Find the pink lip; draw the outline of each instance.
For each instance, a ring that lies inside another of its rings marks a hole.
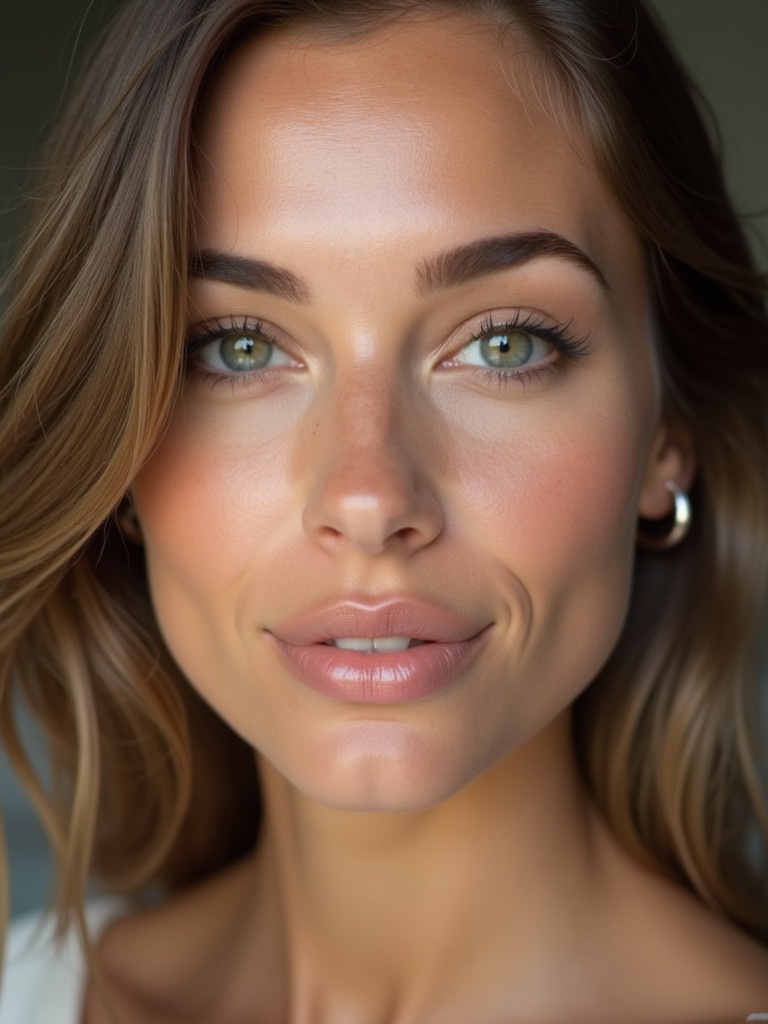
[[[478,652],[486,632],[486,627],[438,605],[415,598],[394,598],[376,604],[354,601],[342,601],[318,607],[288,620],[267,633],[277,653],[293,676],[312,689],[332,698],[354,703],[387,704],[419,700],[445,689],[467,668]],[[424,641],[421,645],[400,652],[382,653],[356,652],[329,646],[328,641],[340,638],[402,636]]]

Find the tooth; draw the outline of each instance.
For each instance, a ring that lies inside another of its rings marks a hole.
[[[368,638],[340,638],[333,641],[334,646],[338,648],[356,651],[361,651],[366,652],[374,650],[374,641]]]
[[[382,653],[402,651],[409,648],[412,640],[408,637],[392,637],[375,638],[373,644],[376,651]]]
[[[369,653],[377,652],[384,653],[397,652],[407,649],[414,644],[418,645],[420,641],[413,641],[408,637],[394,637],[366,638],[337,638],[330,643],[337,648]]]

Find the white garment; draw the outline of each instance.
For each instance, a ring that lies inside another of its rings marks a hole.
[[[53,922],[49,916],[38,912],[25,915],[12,922],[7,939],[3,984],[0,993],[0,1024],[81,1024],[86,976],[85,963],[76,931],[70,929],[60,946],[53,943]],[[97,942],[110,923],[127,912],[126,902],[116,899],[102,899],[86,905],[86,920],[92,941]]]

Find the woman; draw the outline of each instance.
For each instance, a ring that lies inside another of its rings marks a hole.
[[[764,298],[684,79],[645,11],[632,0],[435,0],[207,0],[128,4],[83,85],[50,157],[51,177],[17,272],[3,350],[3,726],[5,743],[38,800],[59,858],[59,935],[80,922],[89,876],[128,896],[160,888],[163,898],[142,909],[103,903],[94,912],[87,971],[72,968],[54,1008],[76,1022],[629,1022],[742,1021],[768,1008],[768,902],[760,879],[766,815],[756,767],[750,698],[765,574],[768,341]],[[14,689],[28,702],[50,742],[57,791],[50,800],[33,783],[12,723]],[[52,1012],[35,971],[62,971],[61,960],[21,960],[13,940],[7,977],[19,1021]]]

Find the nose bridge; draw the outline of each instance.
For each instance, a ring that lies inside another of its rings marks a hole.
[[[431,542],[441,530],[442,513],[423,460],[422,444],[418,443],[419,420],[399,385],[396,373],[359,369],[339,380],[326,399],[318,428],[320,451],[312,470],[313,478],[304,515],[305,529],[315,542],[334,549],[348,545],[370,555],[395,547],[415,550]]]
[[[340,382],[333,400],[332,424],[333,440],[340,455],[351,456],[356,468],[363,470],[365,463],[355,455],[365,453],[369,459],[389,458],[404,441],[405,425],[401,416],[398,424],[397,407],[404,404],[391,373],[387,378],[382,374],[367,372],[348,377]]]

